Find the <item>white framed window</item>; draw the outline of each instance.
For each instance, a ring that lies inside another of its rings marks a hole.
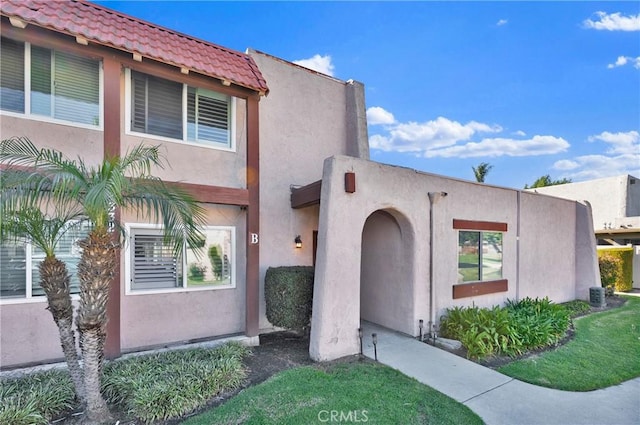
[[[235,128],[234,124],[235,98],[209,90],[193,87],[173,81],[127,69],[126,82],[126,92],[128,97],[126,101],[127,133],[145,136],[153,136],[161,140],[176,141],[234,151]]]
[[[503,233],[490,231],[473,231],[459,230],[458,241],[458,273],[460,283],[490,281],[502,279],[502,265]]]
[[[127,224],[128,243],[125,252],[126,290],[127,295],[184,291],[191,291],[236,288],[235,226],[208,226],[203,229],[204,237],[201,248],[195,250],[185,246],[180,255],[175,256],[171,247],[164,243],[161,226],[145,224]]]
[[[46,301],[44,290],[40,285],[39,265],[45,258],[45,253],[28,242],[2,242],[0,246],[0,300],[4,302],[29,300],[36,301]],[[81,255],[81,250],[76,242],[87,237],[89,230],[88,224],[83,223],[68,229],[58,243],[55,253],[56,257],[65,263],[70,276],[70,288],[72,294],[77,294],[79,290],[79,283],[77,275],[77,268]]]
[[[4,114],[23,116],[44,121],[69,124],[90,128],[102,129],[102,66],[100,61],[60,51],[48,49],[2,37],[0,43],[0,55],[2,59],[0,67],[0,109]]]

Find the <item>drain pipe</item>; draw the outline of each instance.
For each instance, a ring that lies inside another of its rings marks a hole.
[[[434,253],[434,231],[433,208],[434,204],[438,202],[441,198],[445,197],[449,194],[446,192],[428,192],[429,204],[430,202],[429,209],[430,238],[429,263],[429,299],[430,312],[429,333],[432,339],[435,341],[434,328],[435,330],[435,311],[434,302],[435,292],[433,263]]]

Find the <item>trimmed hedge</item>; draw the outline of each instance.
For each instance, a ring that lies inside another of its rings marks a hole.
[[[298,331],[302,331],[310,325],[313,292],[314,268],[310,266],[287,266],[283,267],[268,267],[265,278],[265,295],[267,319],[275,326]]]
[[[615,291],[619,291],[622,292],[631,290],[633,285],[633,247],[618,247],[612,248],[598,249],[598,256],[599,260],[604,257],[609,256],[620,259],[621,265],[619,271],[619,277],[615,282]]]

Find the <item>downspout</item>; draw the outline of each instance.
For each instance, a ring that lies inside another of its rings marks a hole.
[[[429,333],[431,338],[435,339],[435,306],[434,308],[435,300],[435,286],[433,282],[434,278],[434,269],[433,265],[434,251],[434,229],[433,210],[433,206],[440,198],[448,196],[447,192],[428,192],[429,204],[430,242],[429,259],[429,294],[430,318],[429,327],[430,325]]]

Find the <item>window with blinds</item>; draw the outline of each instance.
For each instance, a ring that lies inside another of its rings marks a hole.
[[[231,97],[208,90],[188,86],[135,71],[131,71],[131,90],[130,127],[133,131],[197,143],[225,147],[231,147]],[[186,89],[186,100],[182,96]]]
[[[2,38],[0,69],[0,106],[2,110],[52,118],[58,120],[93,126],[100,126],[100,61]],[[28,93],[25,82],[25,67],[26,67],[30,89]],[[26,52],[30,52],[29,61],[25,61]],[[25,99],[29,99],[30,109],[26,104]]]
[[[0,42],[0,109],[20,113],[24,113],[25,96],[24,77],[24,43],[1,37]]]
[[[132,269],[131,286],[132,290],[160,289],[173,288],[182,286],[182,258],[176,258],[173,254],[172,248],[163,243],[163,238],[162,234],[137,233],[132,236]]]
[[[153,291],[166,292],[170,290],[202,290],[235,287],[235,228],[231,226],[208,226],[203,229],[203,239],[198,247],[190,248],[185,246],[177,258],[174,254],[172,247],[165,244],[161,229],[141,226],[139,227],[127,227],[130,237],[127,249],[125,264],[128,282],[127,293],[141,293]]]
[[[0,298],[4,299],[11,298],[27,298],[45,296],[44,291],[40,285],[39,265],[45,258],[44,252],[27,242],[5,242],[0,244]],[[77,275],[77,268],[81,255],[81,250],[76,242],[88,236],[89,228],[87,224],[83,223],[70,227],[60,239],[55,251],[55,256],[66,264],[70,277],[70,290],[73,295],[79,292],[79,283]]]

